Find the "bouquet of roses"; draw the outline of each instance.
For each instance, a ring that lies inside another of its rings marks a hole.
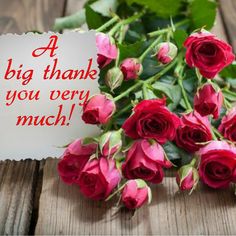
[[[100,69],[100,76],[99,80],[101,93],[92,96],[83,107],[82,119],[87,124],[99,125],[101,129],[101,135],[97,137],[87,137],[75,141],[67,147],[58,165],[58,171],[61,178],[65,183],[78,185],[81,191],[85,196],[94,200],[108,200],[115,195],[119,195],[122,202],[128,209],[137,209],[152,198],[150,184],[158,184],[162,182],[165,168],[180,167],[175,177],[180,190],[194,190],[200,180],[212,188],[225,188],[236,181],[236,108],[232,104],[236,101],[235,86],[235,73],[234,56],[231,46],[206,30],[211,28],[214,22],[216,6],[215,2],[206,0],[180,1],[165,1],[174,6],[157,1],[148,0],[145,7],[143,2],[138,0],[126,1],[108,1],[111,5],[103,5],[103,9],[113,9],[109,14],[110,18],[97,6],[105,1],[101,0],[85,6],[83,13],[86,17],[89,28],[96,29],[96,41],[98,53],[97,62]],[[76,27],[83,23],[76,20],[74,15],[63,19],[58,19],[55,26],[59,29],[66,27]],[[204,22],[197,14],[205,15]],[[76,17],[82,19],[81,10]],[[165,19],[170,15],[172,19]],[[200,27],[192,33],[193,29]]]

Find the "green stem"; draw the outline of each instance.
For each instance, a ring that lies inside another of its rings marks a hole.
[[[162,37],[162,35],[161,35],[156,39],[155,39],[151,45],[145,50],[139,58],[140,61],[142,62],[147,55],[151,50],[153,50],[154,47],[158,44]]]
[[[132,109],[133,105],[131,103],[129,104],[120,110],[118,110],[120,111],[116,113],[113,117],[113,119],[115,119],[122,115],[123,114],[131,109]]]
[[[224,99],[224,104],[227,110],[230,110],[232,107],[231,103],[225,98]]]
[[[124,184],[120,187],[118,189],[105,199],[105,201],[108,201],[114,196],[118,193],[125,187],[126,183]]]
[[[168,32],[170,29],[168,28],[164,29],[163,29],[155,31],[148,33],[148,36],[151,37],[155,37],[163,34]],[[175,24],[174,25],[175,28],[177,28],[186,24],[189,23],[189,19],[185,19]]]
[[[104,24],[95,30],[98,32],[102,32],[103,31],[110,26],[119,20],[119,16],[116,15],[113,17],[108,21]]]
[[[170,63],[166,66],[159,72],[155,75],[148,79],[144,81],[142,80],[137,81],[137,83],[132,86],[124,92],[119,95],[113,99],[116,102],[122,98],[126,96],[131,92],[136,89],[142,86],[144,84],[142,83],[151,84],[157,80],[167,72],[175,65],[176,65],[177,61],[178,61],[178,57],[177,57]]]
[[[141,13],[135,14],[132,16],[124,20],[122,20],[115,25],[109,32],[109,36],[110,34],[111,36],[115,34],[119,29],[122,25],[127,25],[133,22],[141,17],[146,12],[144,11],[139,12]]]
[[[124,26],[123,24],[120,28],[120,32],[118,42],[120,45],[122,43],[124,36]],[[115,62],[115,66],[118,67],[119,63],[120,55],[120,51],[118,48],[118,54]]]
[[[183,85],[183,78],[180,76],[178,76],[178,83],[181,89],[182,94],[187,110],[191,111],[192,109],[192,107],[188,99],[187,94]]]
[[[148,98],[148,93],[147,88],[145,82],[142,87],[143,99],[147,100]]]
[[[131,92],[139,87],[143,84],[142,81],[138,81],[137,83],[132,86],[124,92],[114,98],[113,100],[116,102],[127,95]]]
[[[176,57],[173,61],[166,66],[159,72],[155,75],[145,81],[144,82],[148,84],[151,84],[157,80],[161,77],[171,69],[175,66],[178,61],[178,57]]]
[[[211,126],[213,132],[216,137],[217,135],[220,139],[224,139],[223,135],[213,126]]]

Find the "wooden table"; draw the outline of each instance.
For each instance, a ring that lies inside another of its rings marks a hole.
[[[153,188],[153,201],[150,206],[138,210],[133,217],[130,212],[119,209],[115,206],[111,207],[111,203],[97,203],[86,199],[79,193],[78,188],[64,185],[59,179],[56,170],[57,160],[48,159],[40,162],[31,160],[17,162],[13,161],[5,161],[0,163],[0,234],[73,234],[86,235],[90,234],[105,235],[128,235],[193,234],[236,234],[236,198],[232,189],[216,191],[203,186],[190,196],[184,193],[179,193],[173,176],[166,177],[163,183]],[[19,33],[35,29],[42,31],[47,31],[51,29],[55,18],[72,13],[81,8],[83,1],[77,0],[0,0],[0,33]],[[236,52],[236,0],[220,0],[221,4],[219,13],[217,17],[217,25],[213,30],[218,36],[229,41]]]

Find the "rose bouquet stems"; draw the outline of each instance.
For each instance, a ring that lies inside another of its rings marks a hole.
[[[198,6],[195,0],[182,6],[186,11],[182,12],[180,8],[176,9],[175,17],[167,20],[160,20],[171,10],[164,7],[165,13],[153,8],[148,4],[145,8],[136,1],[134,5],[118,4],[116,12],[112,12],[110,19],[101,15],[91,5],[91,9],[85,9],[87,13],[87,22],[90,28],[96,29],[96,42],[98,53],[97,62],[100,69],[100,76],[99,81],[101,93],[93,95],[83,107],[82,119],[87,124],[98,125],[101,129],[101,134],[97,137],[86,137],[82,139],[76,140],[67,147],[58,165],[58,171],[61,178],[66,184],[76,184],[85,196],[94,200],[108,200],[118,195],[123,205],[130,209],[137,209],[147,202],[151,202],[151,189],[149,184],[159,184],[163,181],[165,168],[178,167],[176,174],[176,181],[181,191],[188,190],[192,193],[197,187],[199,180],[210,187],[215,188],[225,188],[236,181],[236,109],[232,104],[235,94],[234,85],[229,83],[230,71],[235,68],[232,64],[235,58],[231,46],[206,30],[203,26],[194,15],[194,11]],[[212,25],[213,17],[209,14],[206,18],[205,26],[209,29]],[[210,6],[215,9],[214,2],[206,0],[206,6]],[[92,16],[97,19],[99,25],[90,20]],[[161,23],[150,30],[153,22]],[[214,78],[219,75],[221,80]],[[185,14],[190,11],[190,15]]]

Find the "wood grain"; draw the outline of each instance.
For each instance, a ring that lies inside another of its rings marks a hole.
[[[235,52],[236,50],[236,1],[234,0],[220,0],[220,7],[222,14],[224,22],[224,25],[228,35],[230,41],[234,49]]]
[[[33,188],[35,183],[37,172],[37,162],[28,160],[23,162],[10,161],[0,162],[0,202],[1,206],[0,223],[0,235],[7,234],[27,234],[29,228],[31,216],[32,209],[33,193]]]
[[[68,0],[67,3],[65,11],[65,15],[70,15],[75,13],[83,7],[83,6],[86,2],[86,0]]]
[[[36,229],[35,234],[52,234],[101,235],[155,235],[210,234],[221,234],[223,235],[236,233],[235,217],[235,203],[236,199],[232,190],[213,190],[203,186],[190,196],[184,193],[179,193],[174,178],[168,177],[165,178],[163,184],[153,187],[153,201],[150,206],[145,206],[137,211],[133,217],[131,213],[124,209],[119,209],[112,203],[96,202],[86,199],[80,194],[77,186],[68,186],[60,181],[56,170],[57,160],[48,160],[44,168],[43,186],[40,201],[39,217]]]
[[[0,162],[0,202],[1,206],[0,215],[0,234],[28,234],[30,225],[34,225],[31,220],[35,221],[37,219],[32,218],[32,212],[36,212],[33,216],[37,216],[37,201],[37,194],[35,194],[36,188],[36,183],[40,182],[40,179],[38,175],[39,167],[39,162],[28,160],[19,162],[11,161]],[[64,9],[65,0],[42,0],[38,1],[30,0],[9,0],[11,1],[0,0],[0,33],[22,33],[31,30],[47,31],[52,28],[55,17],[62,16]]]
[[[30,0],[12,0],[6,1],[4,0],[0,0],[0,33],[20,33],[33,30],[44,31],[52,30],[53,23],[55,18],[63,15],[64,9],[65,0],[42,0],[38,1]]]

